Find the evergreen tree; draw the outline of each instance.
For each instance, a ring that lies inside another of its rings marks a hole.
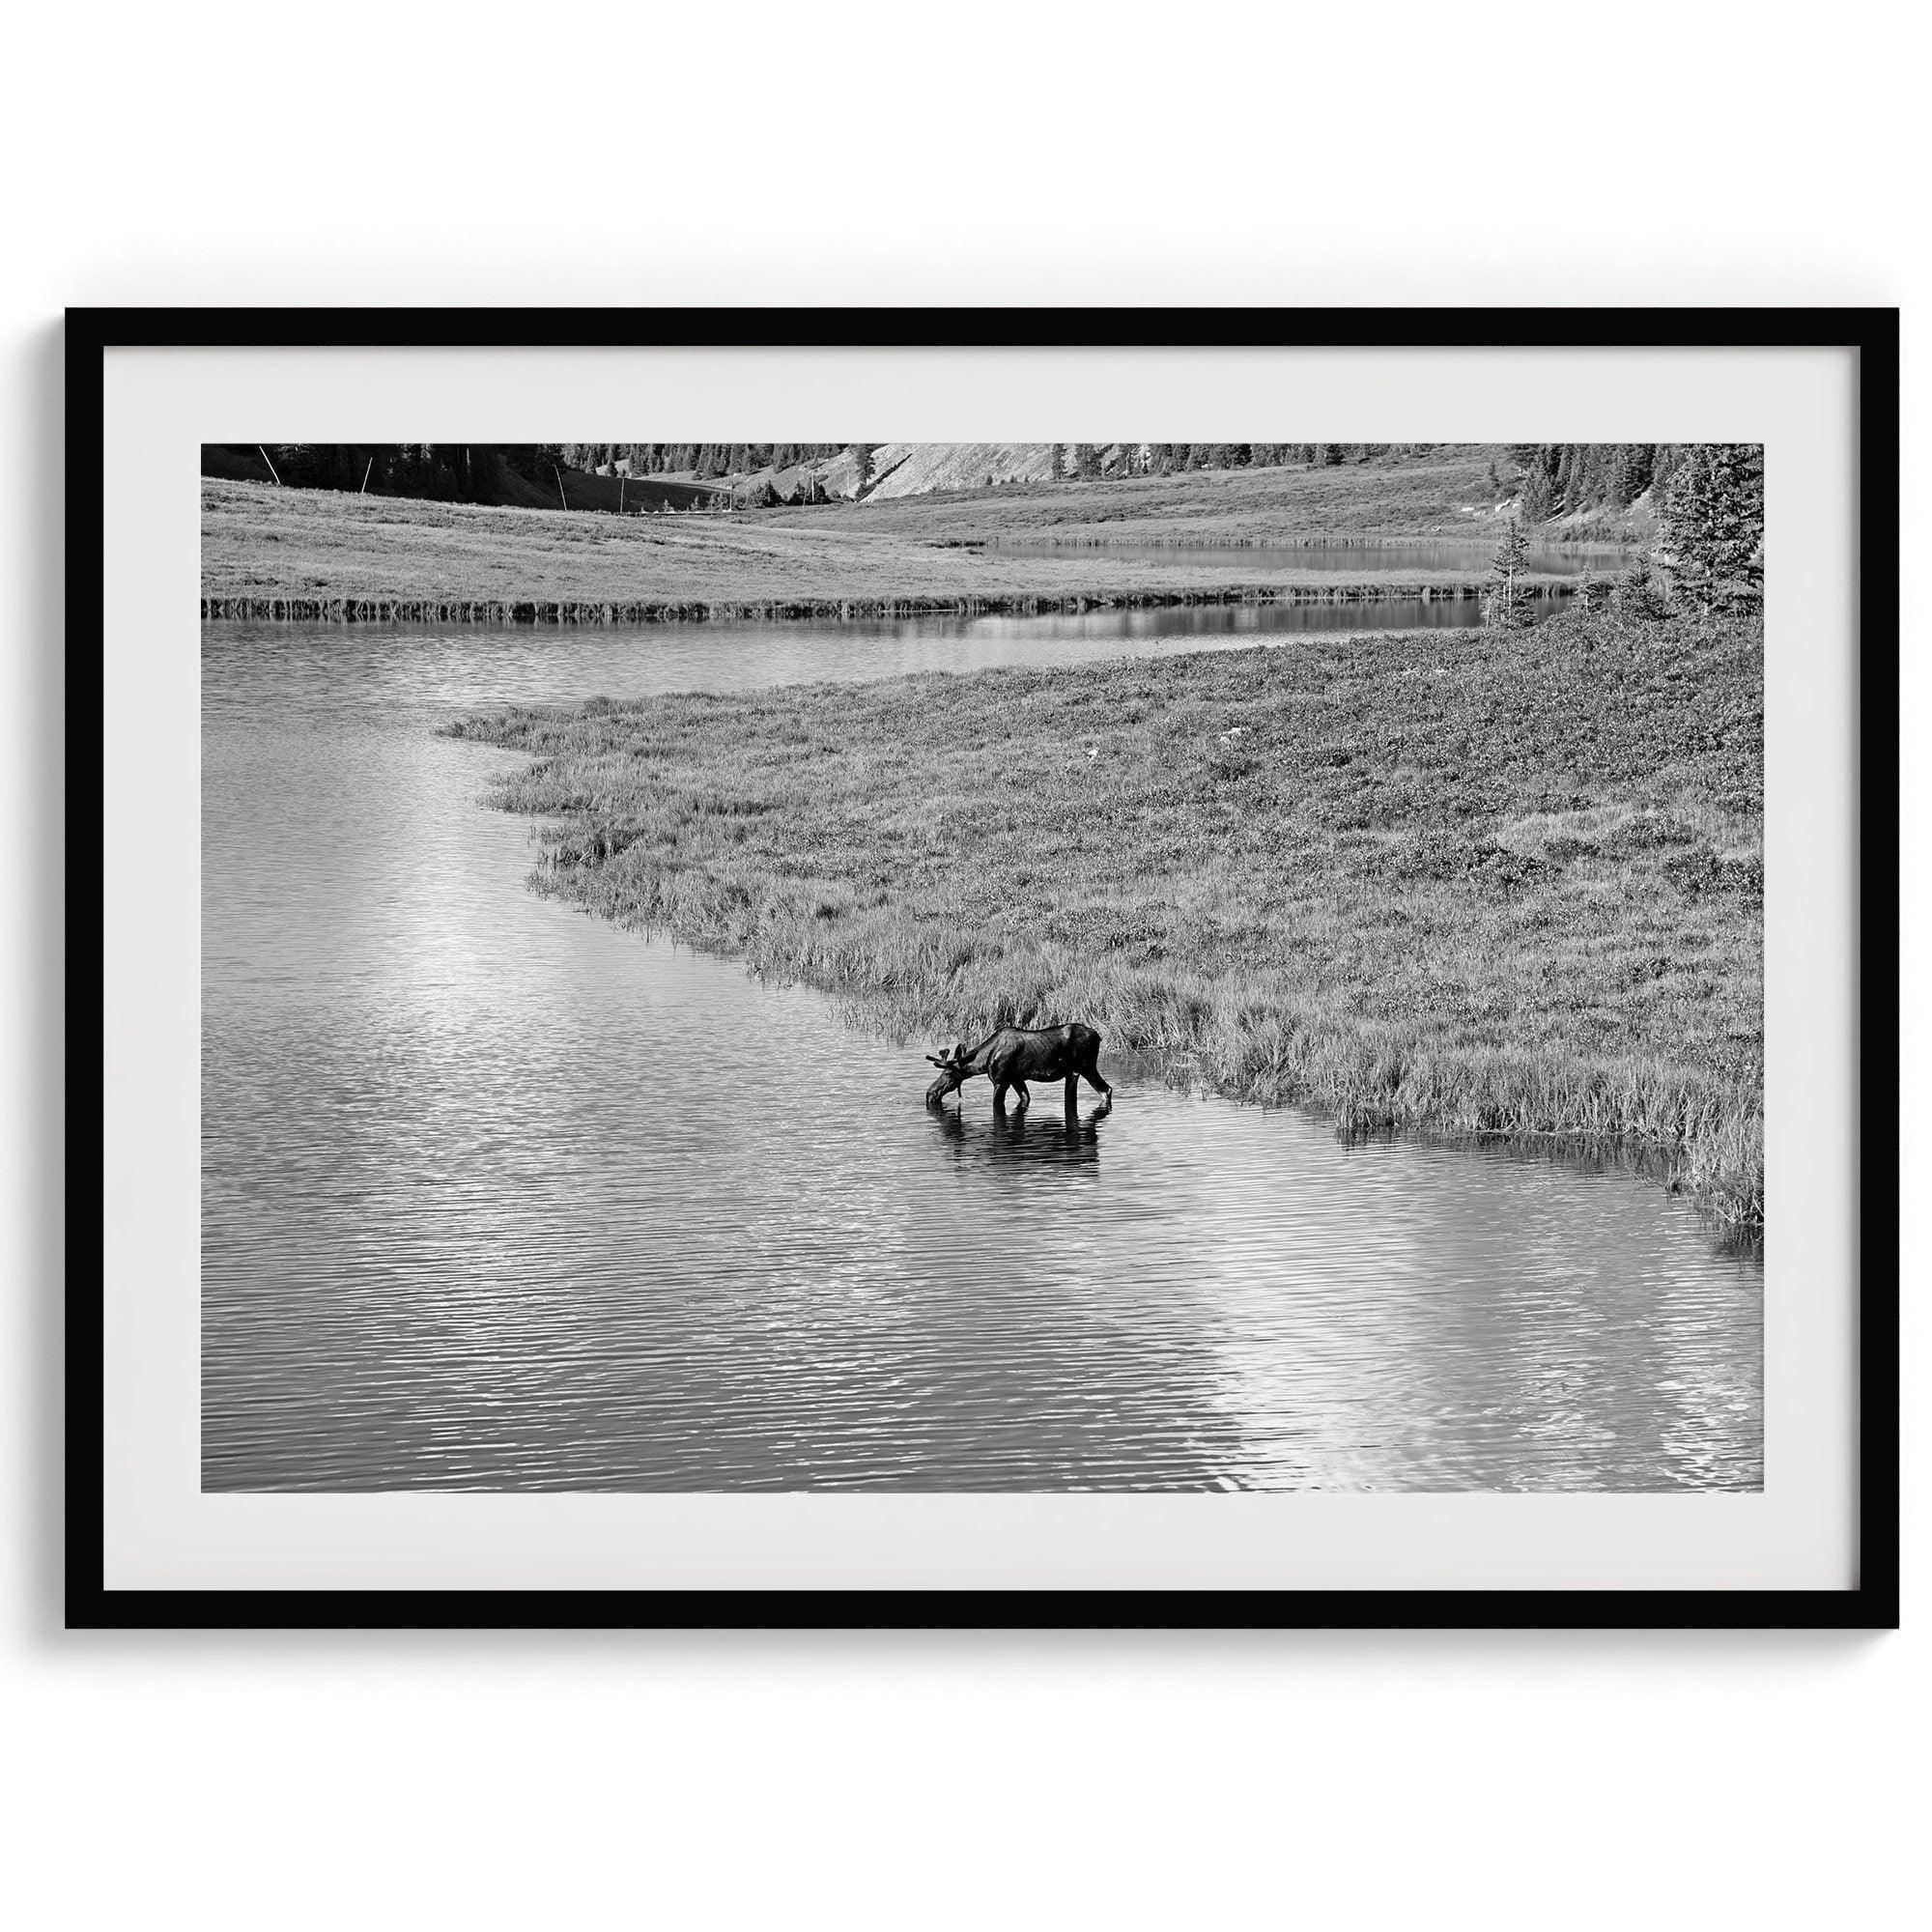
[[[848,452],[854,459],[856,470],[855,497],[863,493],[872,480],[873,472],[870,445],[859,441],[848,445]]]
[[[1655,464],[1655,448],[1647,443],[1631,443],[1617,446],[1612,462],[1609,482],[1609,497],[1616,507],[1625,508],[1636,500],[1650,485]]]
[[[1527,568],[1528,543],[1519,521],[1513,518],[1507,524],[1491,568],[1492,589],[1485,603],[1485,622],[1492,628],[1520,628],[1530,621],[1528,599],[1519,586],[1519,580]]]
[[[1560,506],[1558,484],[1561,451],[1555,444],[1535,447],[1528,459],[1519,491],[1518,514],[1521,521],[1533,524],[1544,522]]]
[[[1579,476],[1581,449],[1579,445],[1561,445],[1553,488],[1552,503],[1560,511],[1581,508],[1582,495]]]
[[[1761,589],[1763,517],[1762,448],[1753,445],[1705,444],[1691,446],[1674,472],[1661,507],[1657,557],[1682,593],[1705,617],[1756,601]]]
[[[1668,615],[1667,602],[1662,595],[1649,566],[1641,557],[1632,563],[1611,595],[1616,609],[1629,615],[1649,618]]]
[[[1048,474],[1049,480],[1059,481],[1064,474],[1065,446],[1059,443],[1049,444],[1048,463]]]

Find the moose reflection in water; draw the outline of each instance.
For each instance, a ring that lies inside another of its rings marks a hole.
[[[1030,1169],[1091,1168],[1098,1159],[1102,1136],[1097,1123],[1107,1110],[1104,1105],[1084,1117],[1077,1108],[1037,1117],[1017,1109],[969,1121],[962,1109],[935,1107],[930,1118],[940,1142],[960,1165],[1000,1169]]]
[[[1098,1072],[1097,1058],[1102,1037],[1094,1028],[1074,1023],[1039,1029],[1000,1029],[970,1051],[962,1041],[942,1055],[926,1055],[927,1061],[941,1070],[926,1091],[926,1104],[935,1107],[971,1078],[983,1074],[992,1082],[995,1111],[1004,1111],[1008,1091],[1016,1092],[1022,1112],[1030,1103],[1029,1081],[1064,1079],[1065,1108],[1076,1107],[1078,1080],[1082,1078],[1103,1096],[1102,1112],[1111,1106],[1112,1088]]]

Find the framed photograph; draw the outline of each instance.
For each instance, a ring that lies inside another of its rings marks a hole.
[[[1897,314],[1881,310],[554,311],[74,310],[68,319],[70,840],[103,851],[99,944],[77,891],[71,952],[68,1615],[72,1626],[1891,1626],[1897,1610]]]

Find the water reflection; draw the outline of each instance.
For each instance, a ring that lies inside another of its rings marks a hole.
[[[1083,1114],[1077,1102],[1067,1107],[1057,1096],[1051,1105],[1038,1100],[1026,1110],[1012,1107],[969,1120],[966,1109],[949,1104],[932,1110],[937,1134],[947,1152],[957,1162],[982,1162],[1004,1168],[1039,1165],[1063,1168],[1093,1164],[1099,1157],[1102,1121],[1110,1110],[1098,1105]]]
[[[706,627],[536,633],[209,626],[203,655],[203,1476],[210,1489],[1270,1488],[1640,1489],[1755,1486],[1761,1479],[1760,1277],[1662,1192],[1624,1171],[1396,1142],[1343,1148],[1321,1122],[1189,1096],[1102,1059],[1119,1099],[1066,1116],[1053,1087],[1000,1119],[981,1081],[939,1114],[923,1106],[928,1042],[877,1040],[805,989],[761,987],[733,963],[628,934],[526,892],[531,829],[476,802],[505,755],[434,736],[437,723],[470,704],[1108,654],[1119,637],[1059,618],[1044,624]],[[1173,626],[1135,648],[1198,648],[1197,636]]]

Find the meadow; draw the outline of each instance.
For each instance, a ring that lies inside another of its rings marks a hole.
[[[1487,474],[1495,452],[1486,445],[1438,445],[1405,456],[1337,466],[1183,470],[1162,475],[1004,484],[993,488],[871,497],[855,506],[834,502],[793,513],[810,527],[858,517],[879,533],[960,541],[1017,541],[1031,537],[1101,546],[1111,543],[1293,545],[1339,538],[1399,547],[1404,540],[1485,532],[1497,496]]]
[[[1107,1052],[1239,1098],[1325,1107],[1347,1134],[1409,1130],[1626,1146],[1746,1239],[1762,1225],[1762,649],[1755,622],[1714,627],[1571,608],[1532,630],[1313,635],[1271,648],[612,703],[469,716],[451,733],[531,754],[496,788],[497,805],[548,819],[536,886],[624,923],[739,952],[758,974],[820,986],[895,1038],[969,1042],[997,1026],[1080,1018],[1102,1029]]]
[[[1260,558],[1239,566],[1191,559],[1183,547],[1157,562],[1110,556],[1095,533],[1124,542],[1157,531],[1194,541],[1310,542],[1324,532],[1358,538],[1378,513],[1382,531],[1456,515],[1439,470],[1364,468],[1355,470],[1208,472],[1107,482],[1045,484],[861,503],[716,514],[613,515],[442,503],[205,478],[202,485],[202,596],[204,616],[457,618],[611,622],[668,618],[889,614],[922,611],[1037,611],[1345,596],[1372,599],[1479,588],[1484,573],[1418,570],[1392,544],[1386,568],[1352,573],[1350,581]],[[1000,544],[1029,535],[1095,543],[1088,554],[1034,556]]]

